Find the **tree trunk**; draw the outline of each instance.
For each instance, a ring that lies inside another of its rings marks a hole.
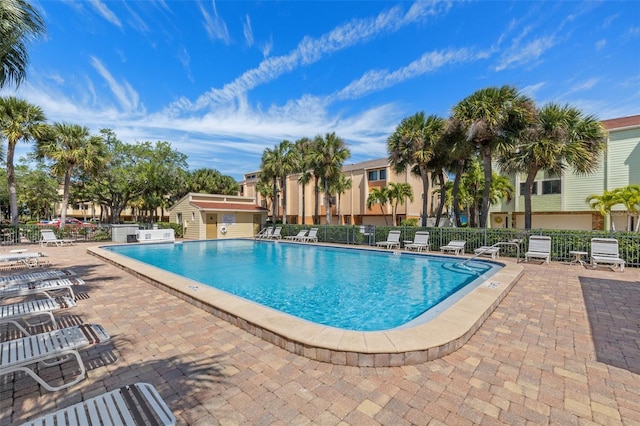
[[[314,218],[313,223],[317,225],[318,223],[319,225],[319,196],[318,177],[314,176],[314,198],[315,203],[314,210]]]
[[[465,160],[459,162],[457,167],[456,174],[454,179],[452,191],[453,203],[453,207],[456,224],[457,228],[462,226],[461,220],[461,216],[459,198],[459,192],[462,174],[464,170],[465,164]]]
[[[481,149],[482,157],[484,164],[484,178],[485,178],[483,194],[482,203],[480,211],[479,224],[481,228],[486,228],[487,222],[487,218],[489,210],[490,204],[489,202],[492,172],[491,155],[491,148],[488,143],[483,145]]]
[[[277,183],[277,179],[275,176],[273,179],[273,195],[272,200],[273,198],[272,205],[272,221],[274,225],[277,222],[278,214],[278,196]]]
[[[525,202],[525,230],[530,230],[532,225],[532,187],[535,180],[535,177],[538,171],[537,169],[533,170],[530,170],[527,176],[525,183],[524,204]]]
[[[282,196],[283,216],[282,224],[286,224],[287,223],[287,219],[286,198],[286,176],[285,179],[281,179]]]
[[[422,215],[421,226],[426,227],[427,221],[427,212],[429,195],[429,177],[428,172],[425,167],[420,167],[420,172],[422,180],[423,185],[422,208],[423,210]]]
[[[71,170],[72,169],[68,168],[65,173],[64,179],[63,190],[63,197],[61,209],[59,228],[63,229],[65,225],[67,208],[69,200],[70,183],[71,175]]]
[[[440,195],[440,199],[437,213],[436,218],[436,227],[440,226],[439,225],[444,207],[445,197],[445,183],[444,174],[441,170],[437,175],[440,182],[440,186],[441,190]]]
[[[14,162],[15,142],[8,141],[6,162],[7,168],[7,178],[9,194],[10,213],[11,225],[15,227],[18,226],[19,218],[18,212],[17,197]]]
[[[329,225],[331,224],[331,198],[329,186],[329,182],[327,179],[325,182],[325,196],[326,218],[326,224]]]
[[[302,220],[301,222],[304,226],[305,222],[305,213],[306,215],[305,208],[306,201],[305,198],[305,189],[306,185],[304,184],[302,184]]]

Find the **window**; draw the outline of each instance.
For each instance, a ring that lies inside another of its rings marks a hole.
[[[559,179],[555,179],[551,180],[546,180],[542,181],[542,194],[560,194],[561,192],[561,180]]]
[[[369,171],[367,176],[369,181],[379,181],[386,180],[386,169],[380,169],[376,170],[371,170]]]
[[[537,195],[538,193],[538,187],[537,182],[534,182],[532,186],[532,195]],[[525,183],[523,182],[520,183],[520,188],[519,193],[520,195],[524,195],[525,191]]]
[[[177,213],[176,217],[176,221],[178,224],[182,224],[183,222],[182,217],[182,213]]]

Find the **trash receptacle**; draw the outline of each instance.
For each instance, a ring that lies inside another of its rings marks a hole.
[[[134,234],[128,234],[126,237],[127,244],[128,243],[133,243],[137,242],[137,236]]]

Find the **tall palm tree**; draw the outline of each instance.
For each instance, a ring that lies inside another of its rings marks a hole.
[[[366,205],[368,209],[372,209],[374,204],[380,204],[381,212],[385,221],[385,225],[388,225],[386,211],[385,207],[389,199],[389,191],[387,187],[379,187],[381,188],[376,187],[372,188],[369,193],[366,201]]]
[[[45,137],[47,130],[46,119],[44,113],[40,107],[31,104],[24,100],[13,97],[7,97],[5,98],[0,98],[0,137],[7,140],[6,160],[7,178],[9,193],[9,200],[11,215],[11,222],[13,226],[18,226],[18,210],[14,161],[15,147],[18,142],[40,141]]]
[[[606,144],[606,132],[598,120],[592,116],[584,116],[581,111],[568,105],[562,106],[551,103],[540,108],[532,121],[513,148],[498,159],[499,167],[507,173],[522,173],[526,174],[524,193],[525,209],[525,229],[531,229],[531,217],[532,213],[531,194],[533,184],[539,171],[546,171],[561,176],[569,166],[577,174],[589,174],[596,171]]]
[[[1,0],[0,5],[0,88],[11,82],[18,86],[26,77],[26,71],[28,62],[27,41],[45,33],[45,24],[38,11],[24,0]]]
[[[421,177],[423,185],[423,191],[422,226],[426,226],[428,200],[431,195],[430,186],[430,174],[429,163],[434,155],[434,148],[442,136],[445,128],[445,119],[434,115],[426,117],[424,112],[419,112],[413,116],[403,119],[394,132],[387,140],[387,146],[390,164],[396,173],[403,173],[408,169],[416,175]]]
[[[397,213],[397,209],[399,204],[404,205],[406,198],[413,202],[413,193],[412,186],[407,183],[390,183],[388,190],[388,199],[392,206],[392,224],[397,227],[397,219],[396,221]]]
[[[69,203],[69,196],[72,175],[76,170],[80,170],[86,174],[95,176],[106,162],[106,147],[102,138],[98,136],[91,136],[88,128],[80,125],[56,122],[50,129],[50,137],[40,143],[37,148],[37,156],[47,158],[52,162],[51,169],[56,176],[63,177],[63,197],[60,218],[60,228],[64,227],[65,223],[67,207]]]
[[[348,190],[352,188],[353,182],[352,178],[347,178],[345,174],[341,173],[338,178],[338,179],[333,182],[331,188],[331,192],[337,194],[337,207],[338,223],[343,225],[343,218],[341,212],[341,195],[345,193]]]
[[[311,179],[313,174],[309,170],[310,167],[308,155],[313,143],[310,138],[303,137],[294,143],[295,148],[294,152],[296,157],[296,172],[300,173],[300,176],[298,180],[301,186],[302,206],[301,214],[302,218],[301,222],[305,225],[306,215],[306,193],[305,188]]]
[[[447,122],[441,145],[437,150],[441,152],[446,152],[445,163],[444,167],[455,175],[451,187],[451,200],[455,223],[457,227],[462,226],[460,209],[461,203],[460,199],[461,179],[465,171],[468,169],[470,162],[476,155],[476,150],[475,143],[467,139],[463,125],[457,120],[450,118]]]
[[[334,133],[328,133],[323,137],[319,135],[314,139],[314,143],[308,158],[314,170],[314,174],[320,177],[324,190],[325,195],[326,219],[327,224],[331,224],[331,184],[341,175],[343,162],[351,155],[344,141]],[[316,192],[316,215],[318,202]]]
[[[493,155],[495,151],[500,152],[506,151],[513,143],[514,137],[520,134],[531,121],[535,109],[533,100],[519,93],[517,89],[511,86],[503,86],[499,88],[493,87],[486,88],[477,91],[454,106],[453,111],[454,118],[465,128],[467,141],[473,141],[478,148],[484,167],[484,179],[483,200],[480,213],[480,227],[486,227],[488,215]]]

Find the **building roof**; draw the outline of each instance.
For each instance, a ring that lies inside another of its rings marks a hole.
[[[600,123],[608,130],[630,127],[640,126],[640,115],[635,115],[631,116],[604,120]]]
[[[242,203],[233,203],[213,202],[191,201],[190,204],[196,207],[200,210],[213,211],[211,210],[220,211],[238,211],[253,212],[260,213],[269,211],[265,208],[261,207],[254,204]]]
[[[347,171],[368,169],[373,168],[380,168],[385,167],[389,165],[389,161],[387,157],[362,162],[353,164],[345,165],[344,164],[342,168],[343,172]]]

